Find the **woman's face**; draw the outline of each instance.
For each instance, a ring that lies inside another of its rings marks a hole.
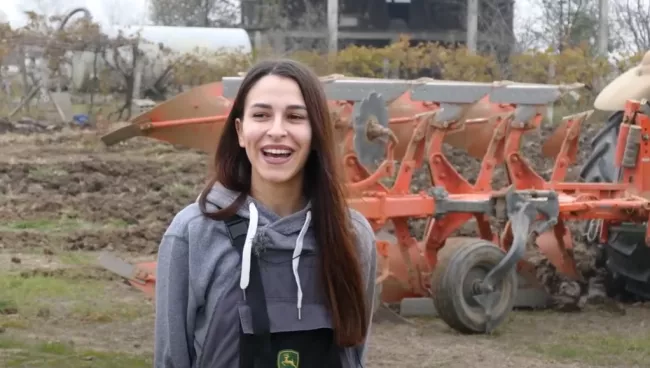
[[[253,176],[266,182],[277,184],[289,182],[301,175],[311,148],[312,131],[303,96],[297,83],[291,79],[272,75],[261,78],[249,91],[245,104],[243,119],[236,122],[239,145],[245,149],[252,166]]]

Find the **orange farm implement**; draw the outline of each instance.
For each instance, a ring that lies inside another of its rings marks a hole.
[[[524,257],[528,246],[535,244],[559,273],[577,280],[583,278],[576,268],[571,234],[565,222],[572,220],[596,220],[601,243],[608,243],[609,229],[622,223],[645,224],[650,214],[650,117],[650,106],[644,101],[628,100],[612,154],[619,174],[612,183],[564,182],[568,168],[576,159],[581,124],[591,115],[592,111],[567,116],[542,148],[542,154],[555,158],[555,165],[548,181],[535,172],[520,152],[521,140],[525,133],[539,128],[549,105],[579,86],[540,85],[505,82],[486,83],[422,80],[413,81],[336,77],[322,78],[329,101],[332,119],[340,139],[350,206],[359,211],[369,220],[376,232],[379,261],[377,280],[382,306],[409,298],[431,298],[437,314],[451,327],[464,333],[489,332],[499,325],[518,302],[522,281],[536,285],[534,266]],[[130,124],[103,137],[104,144],[111,145],[135,136],[144,136],[213,153],[226,117],[243,77],[230,77],[188,91],[135,118]],[[127,278],[133,285],[152,295],[155,280],[155,263],[132,265],[107,255],[102,258],[102,264]],[[468,154],[482,160],[477,178],[472,184],[459,173],[442,152],[444,143],[467,150]],[[410,190],[414,171],[428,165],[432,187],[420,192]],[[423,238],[417,240],[409,231],[408,219],[427,219]],[[496,167],[505,168],[510,186],[493,188],[492,181]],[[455,237],[454,233],[471,220],[476,224],[478,237]],[[650,242],[650,233],[645,230],[643,243]]]

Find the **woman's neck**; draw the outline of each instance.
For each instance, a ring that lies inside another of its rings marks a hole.
[[[290,215],[303,209],[306,203],[303,193],[303,182],[302,178],[297,178],[289,182],[278,184],[266,181],[260,178],[253,176],[251,184],[251,195],[269,209],[281,217],[285,217]]]

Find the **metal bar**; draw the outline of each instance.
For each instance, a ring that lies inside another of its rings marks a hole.
[[[562,95],[565,86],[516,83],[517,84],[495,82],[489,83],[453,81],[427,81],[392,79],[364,78],[350,78],[343,77],[323,81],[326,94],[329,99],[335,100],[360,101],[373,92],[379,93],[384,99],[389,101],[410,90],[412,99],[419,101],[431,101],[443,103],[474,103],[489,94],[491,102],[500,103],[534,105],[543,105],[553,102]],[[223,77],[224,98],[234,98],[244,77]]]
[[[411,88],[413,82],[406,80],[373,79],[371,78],[358,78],[352,79],[344,78],[325,81],[323,87],[328,98],[334,100],[360,101],[373,92],[379,93],[384,99],[389,101],[398,97]],[[243,80],[243,77],[223,77],[223,83],[224,97],[229,98],[234,98]]]
[[[412,100],[417,101],[432,101],[444,103],[465,103],[470,104],[475,103],[498,87],[493,83],[477,83],[449,81],[440,81],[438,82],[430,82],[419,85],[415,85],[412,90],[411,95]]]
[[[435,203],[432,197],[413,194],[409,195],[390,197],[376,197],[350,198],[346,201],[350,207],[362,213],[368,220],[380,220],[399,217],[411,217],[415,218],[431,216],[435,210]]]
[[[503,88],[494,90],[490,95],[490,101],[494,103],[515,104],[522,105],[545,105],[555,101],[562,95],[561,87],[557,85],[520,84],[511,84]]]

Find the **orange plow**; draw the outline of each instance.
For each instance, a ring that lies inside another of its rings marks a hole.
[[[597,219],[609,224],[625,222],[646,223],[650,214],[650,149],[647,137],[650,133],[649,106],[644,102],[628,101],[617,149],[622,180],[615,183],[573,183],[564,181],[568,166],[575,161],[580,125],[591,115],[590,111],[566,117],[554,135],[545,142],[542,152],[556,159],[550,181],[546,181],[531,168],[519,149],[523,135],[539,127],[547,107],[566,92],[581,87],[508,83],[470,83],[453,81],[360,79],[338,77],[323,80],[330,103],[332,118],[340,138],[348,191],[348,203],[367,218],[377,233],[377,248],[380,262],[377,278],[382,303],[396,303],[415,297],[432,299],[436,312],[448,325],[464,333],[490,332],[499,325],[515,305],[524,305],[521,282],[537,285],[533,267],[524,257],[528,245],[535,244],[559,272],[568,277],[580,279],[573,256],[571,235],[565,221]],[[188,91],[135,118],[132,124],[104,136],[102,141],[110,145],[135,136],[144,136],[212,153],[216,147],[223,123],[242,77],[232,77]],[[124,276],[135,286],[152,295],[156,276],[152,264],[134,266],[106,255],[100,261],[106,267]],[[462,149],[483,160],[474,184],[463,178],[443,154],[443,143]],[[414,170],[428,165],[432,187],[416,194],[410,190]],[[492,188],[494,169],[504,166],[511,183],[507,188]],[[409,232],[408,219],[427,219],[423,239],[415,239]],[[471,220],[476,224],[478,237],[455,237],[454,233]],[[608,226],[601,226],[600,238],[606,240]]]

